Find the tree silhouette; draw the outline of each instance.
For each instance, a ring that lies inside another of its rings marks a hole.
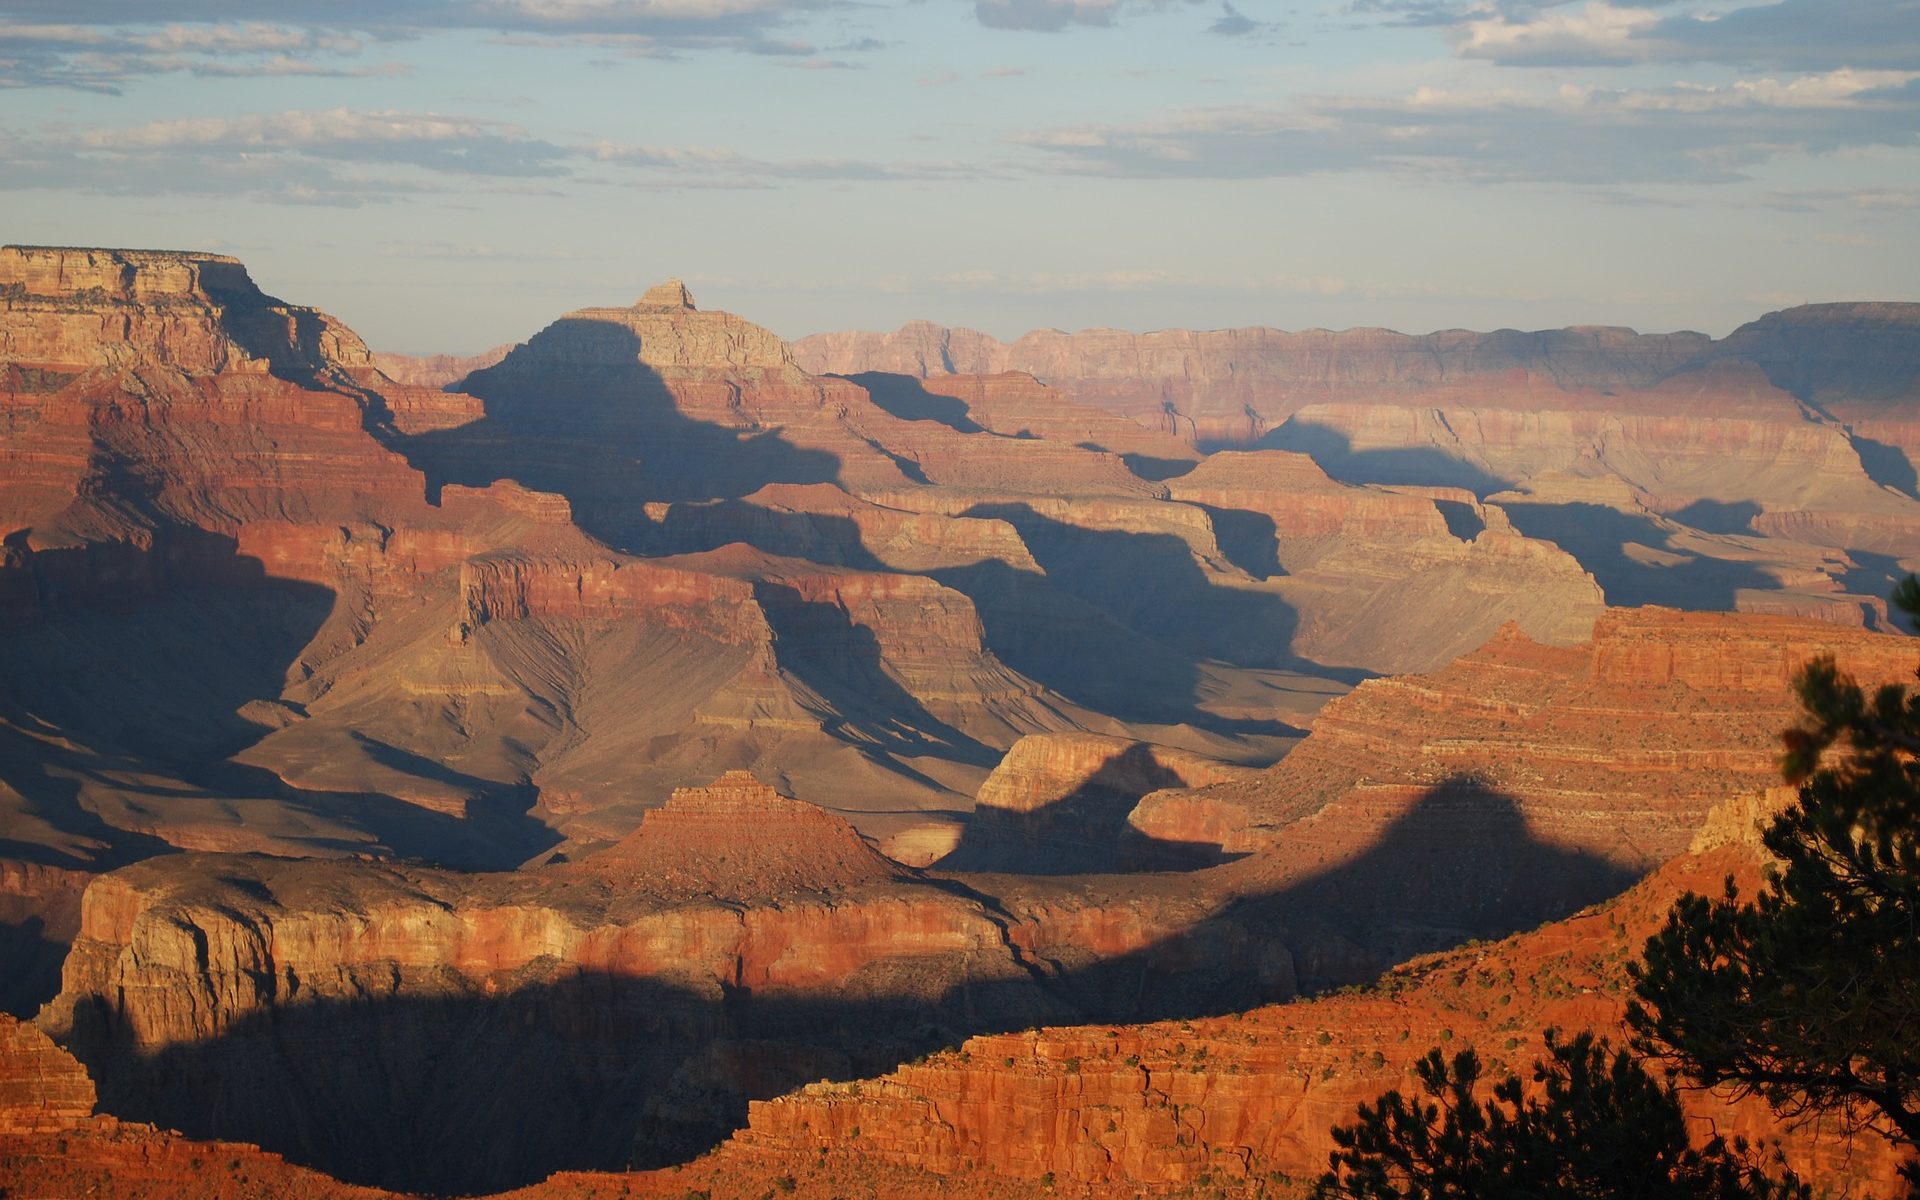
[[[1716,1138],[1694,1149],[1674,1087],[1652,1077],[1630,1054],[1585,1031],[1565,1041],[1551,1030],[1546,1035],[1548,1055],[1532,1067],[1532,1089],[1512,1074],[1492,1087],[1490,1100],[1477,1097],[1482,1065],[1471,1048],[1447,1060],[1435,1048],[1415,1067],[1427,1100],[1411,1099],[1389,1090],[1373,1105],[1361,1104],[1356,1124],[1335,1128],[1331,1167],[1314,1188],[1316,1200],[1659,1200],[1803,1200],[1810,1191],[1790,1176],[1775,1180],[1762,1170],[1744,1144]]]
[[[1910,1151],[1920,1150],[1920,822],[1920,695],[1894,684],[1868,692],[1824,658],[1808,665],[1795,683],[1808,719],[1784,735],[1786,777],[1802,784],[1798,800],[1763,832],[1764,844],[1778,862],[1754,901],[1741,900],[1730,877],[1718,901],[1690,894],[1678,901],[1632,971],[1637,999],[1628,1015],[1640,1048],[1702,1084],[1760,1096],[1790,1118],[1824,1113],[1877,1129]],[[1920,581],[1911,576],[1894,592],[1893,603],[1910,616],[1920,615]],[[1920,1196],[1920,1162],[1910,1157],[1901,1174]]]

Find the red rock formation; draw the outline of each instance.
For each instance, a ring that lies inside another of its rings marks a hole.
[[[796,343],[797,359],[812,369],[901,371],[936,378],[956,372],[1025,370],[1074,399],[1204,442],[1249,443],[1311,453],[1334,477],[1351,482],[1464,486],[1482,495],[1513,485],[1501,498],[1521,533],[1557,541],[1596,575],[1610,603],[1796,613],[1884,628],[1876,602],[1899,568],[1861,570],[1862,563],[1913,559],[1920,531],[1913,481],[1920,434],[1900,401],[1920,385],[1920,305],[1813,305],[1767,316],[1717,343],[1697,335],[1643,336],[1612,328],[1482,334],[1452,331],[1419,338],[1375,330],[1289,334],[1272,330],[1034,333],[1009,346],[917,325],[893,335],[832,334]],[[1624,497],[1601,504],[1560,494],[1554,475],[1624,483]]]
[[[1394,671],[1424,670],[1473,649],[1509,620],[1544,640],[1563,643],[1585,639],[1602,606],[1599,589],[1577,560],[1549,542],[1526,537],[1514,529],[1505,511],[1457,488],[1361,487],[1334,481],[1306,455],[1279,451],[1219,452],[1169,485],[1171,497],[1205,507],[1235,560],[1274,578],[1267,584],[1299,613],[1291,644],[1300,656],[1321,663]]]
[[[1866,682],[1894,682],[1911,676],[1914,648],[1905,639],[1790,618],[1642,610],[1609,610],[1585,647],[1538,645],[1510,626],[1479,650],[1430,675],[1368,681],[1322,710],[1306,743],[1253,781],[1147,797],[1130,820],[1147,835],[1169,838],[1221,833],[1226,850],[1273,849],[1263,869],[1290,862],[1289,871],[1308,872],[1356,853],[1387,827],[1452,783],[1511,798],[1533,836],[1644,871],[1682,850],[1710,807],[1726,794],[1761,790],[1775,780],[1778,733],[1799,718],[1790,680],[1803,663],[1825,654]]]
[[[955,848],[939,864],[946,870],[983,870],[1053,874],[1117,870],[1140,865],[1165,865],[1170,859],[1128,835],[1126,816],[1144,794],[1168,787],[1193,788],[1245,778],[1254,772],[1188,752],[1110,736],[1076,733],[1030,735],[1016,742],[976,793],[975,806]]]
[[[677,789],[662,807],[649,811],[636,832],[588,860],[586,868],[599,875],[621,879],[663,894],[735,899],[782,899],[813,892],[845,892],[894,878],[899,872],[842,820],[817,806],[780,795],[745,771],[732,771],[705,787]]]
[[[1628,983],[1623,964],[1684,890],[1714,890],[1730,870],[1752,887],[1759,865],[1750,831],[1738,844],[1680,857],[1621,898],[1531,933],[1418,960],[1392,971],[1370,993],[1258,1010],[1230,1017],[1135,1026],[1053,1028],[971,1039],[959,1048],[870,1081],[813,1084],[792,1095],[750,1105],[749,1127],[712,1157],[713,1169],[767,1173],[822,1155],[851,1171],[868,1162],[965,1179],[986,1172],[1020,1178],[1140,1188],[1213,1182],[1235,1189],[1261,1179],[1307,1181],[1324,1168],[1333,1125],[1353,1121],[1355,1106],[1390,1088],[1413,1089],[1412,1063],[1430,1047],[1476,1046],[1492,1073],[1521,1071],[1542,1052],[1541,1030],[1592,1028],[1620,1040]],[[1682,1092],[1700,1138],[1712,1132],[1783,1141],[1793,1165],[1825,1186],[1891,1186],[1896,1158],[1883,1140],[1845,1136],[1829,1122],[1789,1127],[1757,1100],[1730,1104],[1711,1094]]]
[[[947,331],[918,322],[894,334],[822,334],[795,342],[796,361],[815,372],[898,371],[929,375],[1024,371],[1080,400],[1133,417],[1148,425],[1203,440],[1254,441],[1300,406],[1344,394],[1393,392],[1415,395],[1464,382],[1503,379],[1543,392],[1643,385],[1684,364],[1711,342],[1700,334],[1642,335],[1619,328],[1578,328],[1534,333],[1449,331],[1418,337],[1382,330],[1286,332],[1259,328],[1199,332],[1174,329],[1139,335],[1115,330],[1035,331],[1008,345],[965,330]]]
[[[35,1027],[0,1014],[0,1135],[45,1133],[72,1128],[92,1115],[96,1097],[93,1084],[82,1066]]]
[[[516,344],[508,343],[468,356],[440,354],[434,355],[412,355],[389,352],[372,352],[371,363],[388,377],[409,387],[443,390],[457,383],[471,373],[494,365],[516,348]]]

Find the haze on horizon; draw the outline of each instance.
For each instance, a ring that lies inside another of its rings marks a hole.
[[[326,307],[383,350],[466,352],[525,337],[570,307],[629,302],[650,281],[682,275],[705,306],[738,311],[788,337],[925,318],[1011,337],[1033,327],[1528,327],[1602,323],[1722,333],[1765,310],[1813,300],[1914,298],[1920,263],[1920,0],[1653,1],[1575,0],[936,0],[878,5],[815,0],[287,0],[266,21],[239,0],[0,0],[0,240],[196,249],[240,255],[266,290]]]

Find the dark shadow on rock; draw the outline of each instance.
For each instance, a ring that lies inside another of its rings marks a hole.
[[[1133,452],[1122,452],[1119,456],[1129,469],[1138,477],[1153,482],[1162,482],[1190,473],[1199,465],[1199,459],[1170,459]],[[1082,448],[1102,450],[1108,449],[1095,443],[1081,443]]]
[[[59,991],[61,968],[71,944],[71,934],[65,937],[49,934],[47,917],[36,913],[13,920],[0,920],[0,1011],[19,1019],[29,1019]]]
[[[1723,535],[1752,534],[1752,520],[1762,512],[1760,505],[1751,501],[1724,502],[1701,498],[1683,508],[1666,514],[1670,519],[1704,532]]]
[[[1840,578],[1846,591],[1852,595],[1877,599],[1888,596],[1909,573],[1894,556],[1858,550],[1849,550],[1846,555],[1855,565]],[[1884,621],[1879,606],[1868,605],[1863,610],[1868,628],[1893,632],[1914,632],[1914,623],[1890,609]]]
[[[640,339],[630,328],[614,322],[572,317],[559,319],[495,365],[467,376],[462,389],[482,400],[486,416],[461,427],[394,439],[391,444],[427,475],[431,499],[448,483],[481,488],[506,478],[532,489],[566,496],[581,528],[616,550],[637,550],[649,524],[647,502],[742,497],[770,484],[836,482],[841,464],[832,453],[795,447],[772,429],[731,428],[686,417],[660,373],[640,362]]]
[[[961,433],[975,434],[988,432],[971,418],[967,404],[960,398],[929,392],[920,379],[910,376],[884,372],[864,372],[843,377],[865,389],[876,405],[901,420],[934,422]]]
[[[1503,505],[1515,528],[1527,536],[1554,542],[1575,557],[1598,581],[1610,606],[1660,605],[1691,610],[1732,611],[1740,589],[1775,590],[1779,583],[1752,563],[1706,557],[1668,548],[1672,534],[1650,518],[1591,503],[1541,504],[1510,502]],[[1628,552],[1635,545],[1656,553],[1678,555],[1674,562],[1640,561]]]
[[[261,978],[268,1007],[233,1023],[216,1040],[138,1052],[109,997],[78,997],[69,1043],[98,1081],[103,1111],[204,1137],[250,1141],[348,1180],[440,1194],[489,1191],[537,1181],[557,1170],[666,1165],[702,1153],[744,1122],[747,1101],[781,1093],[813,1079],[867,1077],[975,1034],[1053,1023],[1142,1021],[1224,1015],[1311,990],[1364,981],[1408,955],[1533,926],[1619,892],[1631,873],[1535,840],[1512,799],[1466,779],[1438,785],[1354,858],[1288,884],[1195,908],[1193,921],[1142,949],[1105,959],[1057,961],[1020,951],[1010,935],[1022,882],[1003,876],[928,877],[921,886],[1007,929],[1011,961],[977,977],[905,961],[861,976],[858,1000],[817,992],[752,990],[731,979],[668,979],[581,972],[549,960],[494,979],[499,989],[440,970],[407,981],[418,993],[308,1002],[297,978]],[[1121,899],[1149,882],[1135,877],[1107,882]]]
[[[1290,647],[1298,619],[1289,603],[1271,592],[1214,585],[1205,575],[1187,543],[1171,534],[1089,529],[1052,519],[1022,503],[978,505],[962,515],[1002,519],[1014,526],[1036,560],[1056,586],[1134,630],[1192,658],[1227,661],[1249,666],[1290,667],[1319,672],[1325,669],[1292,655]],[[1191,689],[1178,699],[1194,700]]]
[[[1142,834],[1127,819],[1142,797],[1158,789],[1186,787],[1183,777],[1157,760],[1150,746],[1135,744],[1114,755],[1069,794],[1027,812],[979,805],[969,815],[956,848],[936,864],[937,870],[1039,875],[1061,875],[1202,869],[1241,857],[1222,854],[1218,847],[1164,841]]]
[[[1199,505],[1209,516],[1220,550],[1232,564],[1253,578],[1261,580],[1288,574],[1279,559],[1279,544],[1275,522],[1270,515],[1247,510]]]
[[[986,647],[1008,666],[1079,705],[1129,721],[1173,723],[1195,715],[1191,699],[1202,675],[1191,657],[1139,633],[1063,587],[1059,579],[990,559],[974,564],[928,572],[937,581],[970,597],[981,620]]]
[[[1867,474],[1874,483],[1890,488],[1910,498],[1920,499],[1920,479],[1908,454],[1897,446],[1855,434],[1849,431],[1849,439]]]
[[[1345,432],[1295,416],[1249,445],[1233,447],[1244,449],[1279,449],[1308,454],[1331,478],[1354,484],[1388,484],[1459,487],[1482,497],[1511,487],[1511,481],[1501,479],[1474,465],[1433,446],[1355,450]]]
[[[883,654],[873,630],[852,622],[844,608],[826,601],[809,600],[790,586],[763,581],[753,584],[754,593],[774,631],[774,655],[783,669],[829,704],[833,714],[826,731],[870,753],[897,754],[910,757],[931,753],[952,761],[991,766],[1000,754],[934,716],[886,670]]]
[[[1435,505],[1446,525],[1450,535],[1459,540],[1470,542],[1486,529],[1485,522],[1472,505],[1456,500],[1434,500]]]
[[[641,536],[641,550],[650,555],[675,555],[699,553],[742,542],[772,555],[802,559],[819,564],[882,572],[891,570],[865,547],[863,530],[852,519],[834,514],[779,509],[736,499],[674,504]]]

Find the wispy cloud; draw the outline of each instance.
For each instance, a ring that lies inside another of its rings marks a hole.
[[[272,7],[272,20],[261,21],[262,6],[249,0],[109,0],[81,5],[69,0],[0,0],[0,87],[62,87],[116,93],[137,77],[183,71],[209,75],[294,73],[283,64],[276,71],[266,64],[356,56],[372,45],[458,30],[498,33],[534,39],[591,39],[622,55],[663,57],[696,50],[721,49],[773,55],[812,55],[815,47],[786,33],[798,16],[834,5],[835,0],[338,0],[281,0]]]
[[[1147,123],[1058,127],[1022,135],[1021,142],[1047,152],[1059,170],[1128,177],[1255,178],[1357,170],[1392,171],[1471,181],[1549,181],[1611,186],[1630,182],[1729,182],[1775,156],[1825,153],[1864,146],[1910,146],[1920,143],[1920,73],[1840,70],[1785,79],[1766,78],[1716,86],[1680,84],[1662,88],[1612,88],[1566,85],[1550,91],[1514,89],[1455,91],[1422,87],[1404,98],[1320,97],[1282,105],[1247,105],[1195,110]]]
[[[1229,3],[1223,0],[1221,16],[1208,26],[1208,31],[1216,35],[1231,37],[1244,37],[1260,32],[1268,27],[1265,23],[1250,18]]]
[[[1920,69],[1920,0],[1793,0],[1706,6],[1694,0],[1647,0],[1640,4],[1593,0],[1350,0],[1345,11],[1363,18],[1446,29],[1454,50],[1462,56],[1518,67],[1583,67],[1648,63],[1715,63],[1744,69],[1814,71],[1854,68]]]
[[[0,187],[140,195],[234,195],[280,203],[350,205],[477,188],[520,190],[569,175],[579,152],[531,135],[520,126],[481,117],[340,109],[159,121],[123,127],[36,134],[0,133]]]
[[[976,164],[943,161],[875,162],[833,157],[805,157],[789,159],[759,159],[719,147],[642,145],[602,142],[592,149],[592,158],[598,162],[646,173],[654,182],[693,187],[757,187],[780,181],[862,182],[947,180],[992,177],[997,169]]]

